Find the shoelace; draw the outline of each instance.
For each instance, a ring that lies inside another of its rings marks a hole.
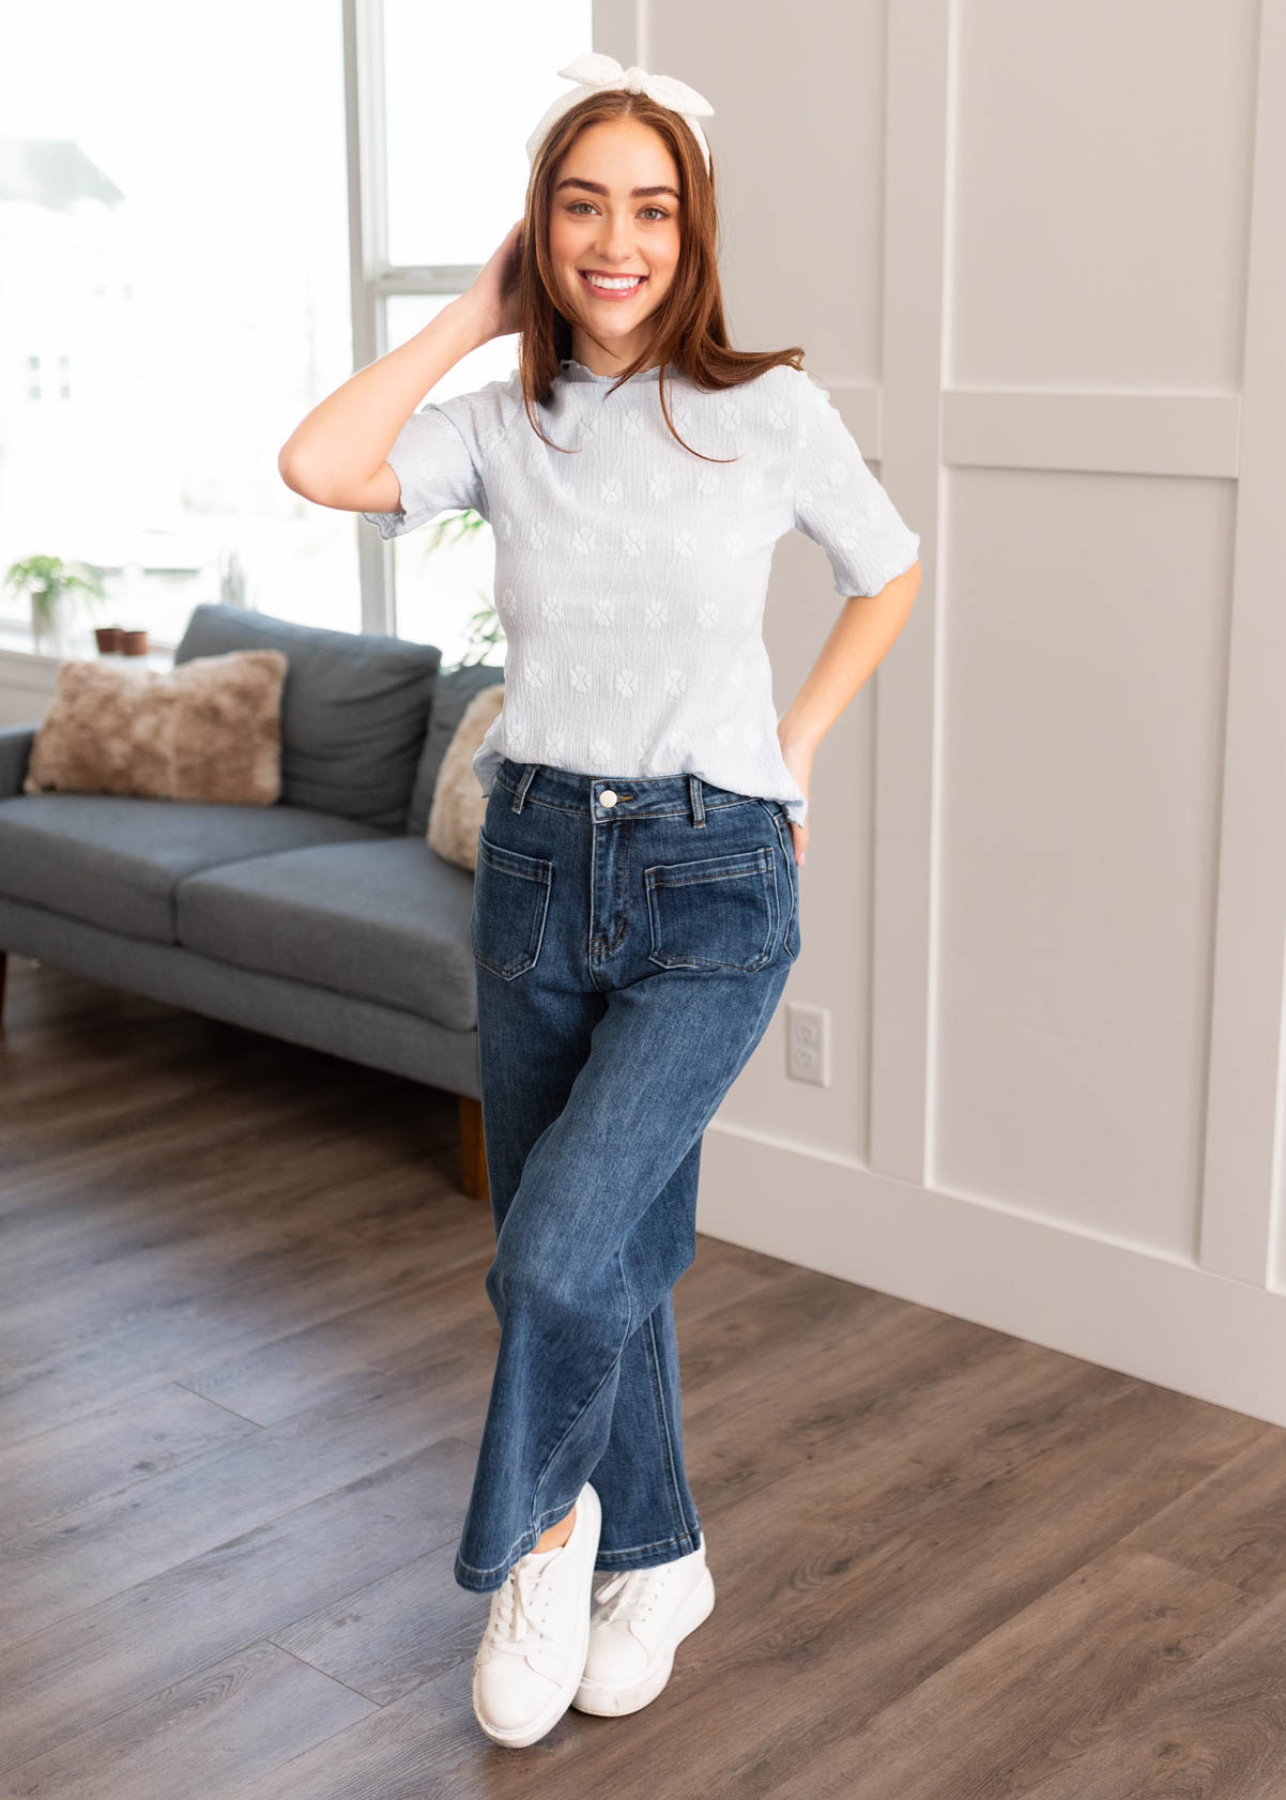
[[[610,1577],[596,1593],[596,1617],[601,1621],[619,1618],[641,1618],[646,1615],[672,1572],[671,1564],[663,1564],[649,1569],[620,1571]]]
[[[553,1563],[534,1567],[520,1559],[513,1567],[497,1594],[497,1600],[485,1634],[485,1644],[489,1650],[525,1657],[534,1641],[555,1636],[543,1625],[543,1609],[547,1596],[542,1593],[543,1580]]]

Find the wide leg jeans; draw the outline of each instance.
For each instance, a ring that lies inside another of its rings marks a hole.
[[[701,1543],[701,1526],[684,1471],[673,1284],[694,1259],[698,1170],[704,1130],[766,1029],[800,948],[798,874],[784,805],[717,787],[692,775],[620,780],[505,759],[496,770],[478,846],[471,931],[476,978],[484,1134],[496,1247],[484,1282],[501,1337],[473,1484],[453,1572],[463,1588],[493,1591],[592,1478],[604,1508],[597,1569],[644,1569],[682,1556]]]

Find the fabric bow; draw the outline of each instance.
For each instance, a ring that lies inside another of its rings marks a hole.
[[[694,89],[676,77],[651,73],[634,64],[625,69],[616,59],[601,53],[587,53],[576,58],[558,72],[559,76],[576,81],[580,86],[556,98],[527,140],[528,161],[532,164],[549,130],[559,117],[588,93],[601,90],[623,88],[632,93],[644,93],[657,103],[680,114],[689,125],[699,145],[708,171],[710,167],[709,146],[696,116],[713,116],[714,110],[708,101]]]

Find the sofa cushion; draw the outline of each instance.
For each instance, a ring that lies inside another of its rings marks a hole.
[[[21,796],[0,800],[0,894],[135,937],[165,943],[175,942],[174,892],[176,880],[197,870],[244,856],[344,840],[376,841],[387,835],[350,820],[288,806],[257,807],[68,793],[45,796]]]
[[[469,705],[483,688],[505,681],[505,665],[471,664],[440,671],[436,677],[432,708],[415,778],[406,827],[408,833],[424,838],[442,762]]]
[[[269,972],[415,1013],[455,1030],[470,1030],[476,1025],[475,970],[469,938],[474,876],[436,856],[424,841],[398,834],[374,843],[337,843],[270,854],[194,874],[182,881],[177,892],[178,936],[185,947],[245,968]]]
[[[37,729],[23,790],[27,794],[71,791],[242,805],[273,805],[280,799],[280,706],[288,659],[277,649],[261,649],[193,659],[169,671],[139,667],[137,658],[64,659],[58,668],[56,696]]]
[[[283,802],[393,831],[404,830],[417,765],[423,745],[441,653],[438,647],[378,634],[354,633],[305,626],[224,604],[200,604],[194,610],[174,658],[175,663],[236,650],[274,648],[287,654],[288,667],[281,708]]]

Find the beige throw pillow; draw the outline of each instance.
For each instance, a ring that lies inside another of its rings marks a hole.
[[[262,649],[191,659],[166,672],[108,662],[68,660],[60,666],[55,698],[35,734],[23,791],[28,794],[72,791],[251,805],[272,805],[281,795],[280,707],[288,660],[281,650]]]
[[[445,859],[471,871],[476,870],[478,836],[485,816],[488,797],[482,794],[472,761],[488,728],[503,709],[504,683],[493,683],[477,693],[465,711],[442,759],[427,822],[427,841],[430,848]]]

